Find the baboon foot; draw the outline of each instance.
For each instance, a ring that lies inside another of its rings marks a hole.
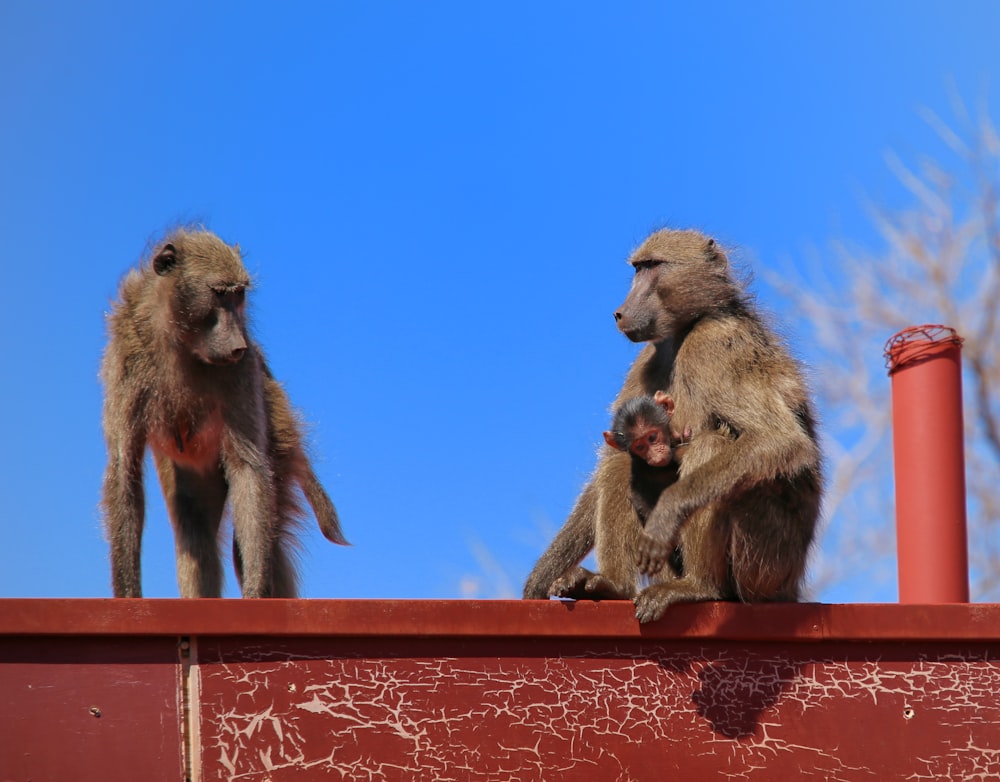
[[[609,579],[599,573],[594,573],[584,568],[577,566],[567,571],[552,583],[549,592],[550,596],[580,600],[630,599],[630,595],[624,593],[622,589]]]
[[[710,589],[697,588],[693,584],[682,581],[654,584],[641,591],[633,600],[636,607],[635,617],[641,624],[656,621],[662,617],[670,606],[677,603],[699,602],[723,599],[721,595]]]

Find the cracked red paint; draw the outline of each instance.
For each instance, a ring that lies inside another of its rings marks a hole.
[[[937,658],[853,644],[804,656],[779,645],[698,644],[582,645],[578,642],[533,645],[532,657],[487,640],[447,652],[445,642],[410,642],[405,650],[372,643],[361,653],[354,644],[308,642],[255,648],[220,642],[200,646],[202,765],[208,778],[285,780],[310,768],[361,780],[418,779],[434,780],[653,779],[666,772],[741,778],[889,779],[998,778],[1000,771],[1000,667],[988,650],[969,646],[944,648]]]

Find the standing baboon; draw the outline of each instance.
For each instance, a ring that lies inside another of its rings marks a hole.
[[[178,581],[182,597],[219,597],[223,586],[218,535],[227,499],[232,507],[234,561],[244,597],[295,597],[298,589],[293,560],[296,529],[303,511],[296,488],[300,488],[314,511],[324,536],[335,543],[346,544],[334,507],[312,470],[303,446],[299,422],[281,385],[270,374],[262,352],[249,336],[244,297],[250,282],[237,247],[230,247],[208,231],[179,229],[154,251],[151,261],[129,272],[123,282],[109,319],[110,338],[101,369],[105,392],[103,423],[108,452],[102,502],[111,551],[113,589],[116,597],[141,597],[140,552],[144,518],[143,459],[147,445],[151,448],[175,535]]]
[[[608,448],[603,451],[594,476],[584,489],[568,519],[527,580],[523,596],[621,597],[634,599],[639,621],[657,620],[672,602],[722,599],[761,601],[798,599],[819,512],[821,492],[820,456],[808,392],[797,364],[760,317],[730,271],[726,256],[713,240],[693,231],[661,231],[652,234],[629,259],[636,273],[629,295],[615,315],[619,329],[632,341],[648,342],[629,372],[615,405],[635,396],[665,391],[675,400],[674,428],[694,432],[675,482],[664,490],[643,528],[629,500],[630,457]],[[662,566],[679,542],[684,572],[679,576]],[[599,573],[593,573],[577,565],[591,549],[596,549]],[[652,574],[653,584],[638,592],[639,573]]]

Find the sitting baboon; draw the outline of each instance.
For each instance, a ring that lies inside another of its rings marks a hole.
[[[619,329],[632,341],[649,343],[634,362],[616,402],[665,390],[675,401],[674,428],[694,432],[674,483],[663,490],[644,528],[630,503],[630,457],[607,447],[602,453],[594,476],[582,492],[568,520],[530,574],[524,589],[525,598],[560,596],[634,599],[639,621],[657,620],[672,602],[701,600],[792,601],[798,598],[819,513],[822,486],[819,450],[809,395],[798,365],[762,319],[732,274],[726,256],[713,240],[696,232],[663,230],[652,234],[629,259],[636,272],[629,296],[615,315]],[[684,569],[679,576],[664,566],[679,543]],[[598,574],[578,566],[590,549],[596,549]],[[653,584],[639,591],[639,574],[651,574]]]
[[[144,519],[143,460],[147,445],[152,451],[175,535],[178,581],[182,597],[219,597],[223,586],[218,534],[227,500],[232,507],[234,561],[244,597],[295,597],[298,589],[293,560],[296,529],[303,511],[296,488],[300,488],[312,507],[324,535],[335,543],[346,544],[335,509],[314,473],[305,452],[299,423],[282,387],[270,374],[262,352],[249,335],[244,298],[250,282],[237,246],[231,247],[207,231],[181,229],[171,234],[141,266],[126,275],[109,318],[110,337],[101,370],[105,391],[103,423],[108,452],[102,502],[111,551],[113,590],[116,597],[141,597],[140,552]]]

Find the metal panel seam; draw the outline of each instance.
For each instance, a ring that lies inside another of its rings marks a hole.
[[[182,720],[181,719],[183,761],[186,782],[197,782],[201,779],[200,724],[200,673],[197,654],[197,637],[184,636],[180,639],[179,646],[182,676],[180,691]]]

